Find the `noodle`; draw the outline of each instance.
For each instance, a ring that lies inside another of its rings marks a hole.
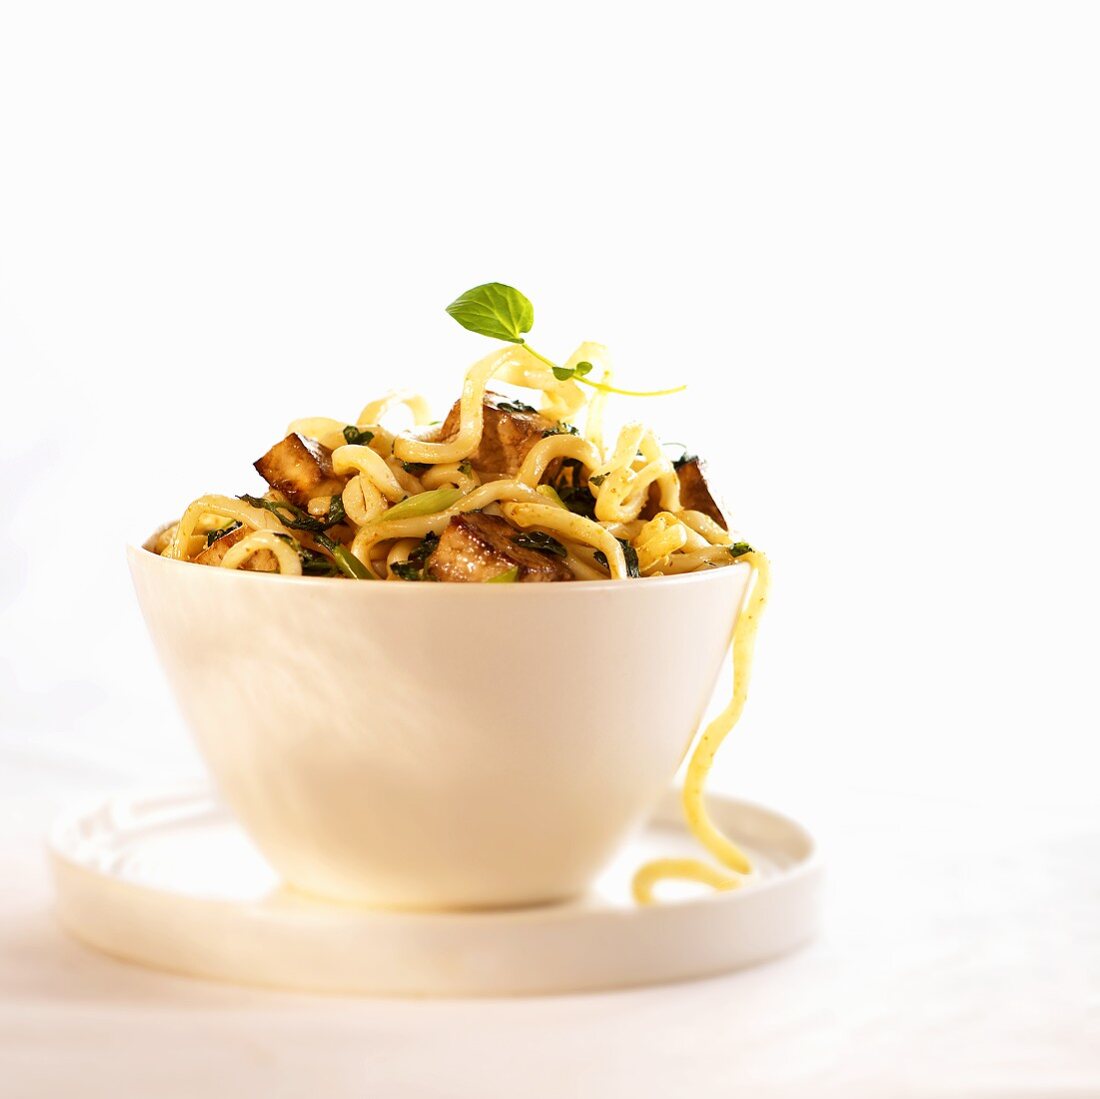
[[[256,553],[265,550],[273,554],[277,560],[279,573],[285,575],[302,575],[302,570],[299,556],[289,543],[281,536],[269,531],[259,531],[247,536],[228,550],[221,562],[222,567],[232,569],[239,568]]]
[[[690,759],[682,793],[682,803],[689,830],[730,874],[725,874],[704,862],[688,859],[659,859],[646,864],[635,875],[632,887],[634,898],[640,904],[653,903],[653,886],[663,879],[695,880],[721,890],[738,888],[753,868],[742,850],[713,824],[706,811],[704,799],[705,783],[721,744],[740,719],[747,697],[759,619],[767,599],[770,580],[770,567],[764,554],[750,552],[739,558],[752,566],[754,573],[751,594],[737,621],[732,644],[733,688],[730,703],[702,732]]]

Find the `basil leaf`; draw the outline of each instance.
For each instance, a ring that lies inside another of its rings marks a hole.
[[[538,531],[528,531],[512,538],[513,543],[518,546],[530,549],[553,556],[566,557],[567,551],[564,545],[556,539],[546,533]]]
[[[446,312],[463,327],[476,333],[519,344],[525,343],[521,335],[530,331],[534,320],[533,304],[521,292],[505,284],[494,282],[477,286],[465,292],[446,307]]]
[[[737,542],[727,548],[731,556],[735,559],[753,551],[751,545],[745,542]]]

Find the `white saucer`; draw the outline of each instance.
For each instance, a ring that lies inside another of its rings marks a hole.
[[[772,810],[715,795],[707,800],[714,820],[747,848],[756,867],[755,881],[725,894],[668,882],[666,903],[639,909],[628,897],[632,872],[651,856],[700,854],[681,822],[678,799],[671,795],[648,829],[623,851],[586,899],[567,905],[484,913],[418,914],[369,910],[325,903],[285,889],[229,815],[207,790],[119,796],[58,820],[49,839],[62,925],[78,939],[117,958],[193,976],[314,992],[440,996],[558,993],[612,988],[705,976],[749,966],[792,950],[812,937],[817,925],[820,870],[812,838],[801,826]]]

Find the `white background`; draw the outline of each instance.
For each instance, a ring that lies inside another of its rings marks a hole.
[[[0,446],[4,491],[0,553],[0,756],[10,859],[27,902],[18,933],[39,936],[48,897],[32,838],[70,794],[190,774],[196,765],[142,632],[121,550],[203,491],[249,492],[252,462],[296,415],[353,416],[367,399],[395,385],[422,387],[443,407],[485,342],[455,326],[442,307],[467,286],[494,279],[518,285],[536,304],[535,346],[562,357],[584,337],[611,345],[621,385],[690,385],[682,397],[618,406],[705,455],[742,531],[772,556],[776,580],[749,713],[717,773],[720,786],[783,806],[823,831],[842,869],[827,950],[831,975],[880,974],[899,945],[931,950],[966,928],[965,944],[942,972],[949,988],[979,945],[1005,935],[979,981],[984,997],[957,1015],[944,988],[892,987],[876,1019],[898,1045],[860,1061],[861,1009],[840,1005],[800,1083],[781,1047],[752,1062],[734,1006],[751,987],[770,1011],[806,994],[808,971],[781,997],[760,974],[733,986],[697,1051],[690,1035],[635,1079],[625,1052],[600,1087],[692,1079],[706,1094],[739,1065],[759,1094],[809,1094],[873,1077],[880,1096],[918,1081],[917,1094],[963,1094],[967,1078],[1038,1091],[1100,1087],[1094,1049],[1097,1015],[1097,836],[1096,306],[1100,280],[1098,19],[1089,4],[584,5],[5,4],[0,0]],[[13,947],[10,1019],[42,1018],[6,1050],[19,1060],[37,1042],[62,1066],[77,1032],[59,1005],[64,993]],[[429,1017],[401,1007],[410,1056],[391,1058],[392,1080],[428,1080],[411,1050]],[[955,1051],[950,1079],[933,1068],[941,1030],[965,1034],[982,1019],[993,1029]],[[480,1095],[510,1075],[486,1069],[484,1046],[476,1070],[449,1048],[451,1095],[476,1071]],[[86,1080],[121,1069],[122,1051],[73,1055]],[[41,938],[41,967],[90,964],[57,939]],[[868,923],[876,882],[906,894]],[[651,1049],[662,1017],[644,1009],[633,1034]],[[259,1072],[227,1038],[225,1071]],[[107,967],[83,1010],[114,995]],[[872,953],[883,920],[906,929]],[[1037,1012],[994,1026],[1009,1003]],[[790,1025],[794,1044],[822,1023]],[[502,1008],[481,1035],[517,1017]]]

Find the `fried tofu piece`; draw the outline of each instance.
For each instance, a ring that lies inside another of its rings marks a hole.
[[[230,548],[252,532],[245,527],[239,526],[215,540],[194,558],[195,563],[214,566],[220,566],[223,559]],[[261,549],[251,555],[240,567],[243,571],[279,572],[277,558],[270,550]]]
[[[697,456],[679,464],[677,470],[680,486],[681,507],[685,510],[692,510],[700,512],[711,518],[725,530],[729,529],[728,523],[711,493],[706,479],[701,461]]]
[[[440,537],[439,544],[428,559],[426,571],[431,578],[438,581],[485,582],[513,568],[518,569],[517,580],[523,582],[544,582],[573,580],[572,573],[560,557],[516,544],[515,539],[523,533],[504,519],[479,512],[471,512],[454,516]]]
[[[697,456],[678,463],[676,467],[680,486],[681,509],[698,511],[708,516],[727,531],[729,526],[719,507],[711,494],[705,477],[701,460]],[[639,516],[644,519],[653,518],[660,510],[660,489],[655,483],[650,489],[646,504]]]
[[[484,428],[479,448],[468,458],[473,468],[479,473],[490,477],[515,476],[531,448],[556,426],[554,422],[536,411],[499,406],[514,403],[499,395],[487,392],[484,401]],[[460,423],[460,402],[455,402],[440,430],[439,439],[445,441],[457,434]]]
[[[331,451],[316,441],[297,434],[291,434],[274,446],[253,465],[267,483],[298,507],[305,508],[313,498],[340,494],[345,482],[334,475],[331,459]]]

